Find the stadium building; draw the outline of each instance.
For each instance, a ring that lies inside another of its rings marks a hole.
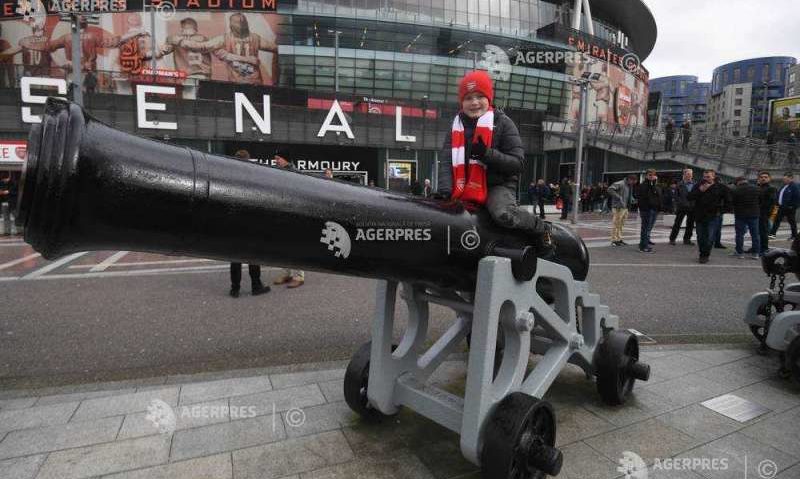
[[[457,108],[457,85],[464,73],[476,68],[487,68],[495,79],[496,105],[504,109],[520,128],[528,157],[528,170],[520,185],[537,176],[553,181],[569,173],[574,152],[544,152],[542,126],[544,118],[577,118],[579,94],[571,79],[586,73],[596,73],[588,107],[590,120],[635,126],[647,123],[648,73],[642,65],[656,44],[656,22],[642,0],[322,0],[201,0],[101,2],[106,10],[98,11],[93,2],[73,4],[35,0],[3,0],[0,46],[0,141],[8,154],[0,159],[0,168],[19,169],[25,157],[25,139],[31,123],[38,121],[44,95],[81,96],[83,104],[96,118],[123,130],[216,153],[231,154],[244,147],[255,159],[268,160],[279,147],[300,170],[315,172],[331,167],[336,177],[404,192],[428,177],[435,183],[437,156]],[[82,79],[80,87],[73,83],[71,22],[80,25]],[[607,158],[591,163],[597,152],[589,151],[589,174],[604,174],[614,168]],[[54,7],[84,8],[78,22],[73,11],[54,11]]]

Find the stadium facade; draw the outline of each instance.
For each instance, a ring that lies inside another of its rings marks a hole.
[[[3,0],[0,40],[0,138],[7,154],[0,159],[3,168],[16,170],[24,159],[26,132],[41,110],[44,95],[76,96],[71,70],[73,50],[69,5],[82,7],[81,52],[83,104],[96,118],[124,130],[217,153],[230,154],[244,147],[257,159],[269,159],[279,147],[300,169],[313,172],[332,167],[336,177],[402,191],[428,177],[435,182],[437,156],[455,113],[458,81],[469,70],[486,67],[495,78],[496,102],[519,124],[529,161],[523,183],[535,176],[554,181],[569,171],[569,152],[543,152],[542,125],[544,118],[577,118],[578,93],[571,79],[588,71],[601,79],[590,94],[589,119],[627,125],[645,125],[648,93],[647,72],[642,64],[655,46],[656,20],[641,0],[410,0],[328,0],[324,1],[238,0],[117,1],[79,3]],[[588,61],[575,61],[566,54],[578,52]]]

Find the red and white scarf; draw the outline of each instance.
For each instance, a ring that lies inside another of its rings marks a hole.
[[[478,205],[485,205],[488,196],[487,177],[487,166],[481,161],[470,161],[468,167],[466,163],[465,132],[460,115],[456,115],[453,123],[451,135],[452,145],[453,188],[451,198]],[[472,145],[476,144],[481,137],[488,149],[492,146],[492,139],[494,124],[494,112],[491,108],[479,118],[472,139]]]

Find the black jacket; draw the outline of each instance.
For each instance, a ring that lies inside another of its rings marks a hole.
[[[495,109],[494,127],[491,147],[487,149],[484,162],[487,166],[487,186],[505,185],[513,188],[516,192],[519,174],[523,171],[525,163],[524,151],[521,138],[517,127],[512,120],[499,109]],[[452,154],[451,131],[445,133],[445,141],[440,155],[438,181],[438,193],[448,195],[452,192]],[[465,129],[465,140],[467,146],[465,156],[469,158],[472,135],[476,121],[468,118],[461,113],[461,119]]]
[[[725,186],[719,183],[714,184],[703,193],[700,189],[702,182],[697,184],[693,190],[689,193],[688,198],[695,202],[694,212],[696,221],[702,221],[712,219],[720,214],[723,203],[729,200],[729,189]]]
[[[656,182],[652,182],[646,180],[639,185],[638,194],[638,200],[639,210],[660,210],[662,205],[662,196],[661,189]]]
[[[780,195],[781,191],[785,189],[783,197],[783,206],[786,208],[797,208],[800,204],[800,187],[795,183],[793,182],[788,185],[783,185],[778,188],[777,187],[776,200],[780,200]]]
[[[760,193],[760,217],[768,218],[771,214],[772,210],[777,203],[777,189],[769,184],[764,184],[759,187]]]
[[[731,195],[734,214],[737,218],[747,218],[758,217],[760,212],[760,202],[761,192],[759,188],[749,183],[743,183],[732,190]]]
[[[694,210],[694,203],[688,197],[689,193],[689,189],[686,183],[682,181],[678,184],[678,192],[675,207],[677,211],[682,212],[688,212]],[[693,183],[693,188],[697,188],[697,182]]]

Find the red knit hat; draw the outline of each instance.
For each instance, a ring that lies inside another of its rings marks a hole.
[[[490,104],[493,103],[494,92],[492,79],[486,71],[481,70],[477,70],[466,74],[462,79],[459,85],[459,103],[463,102],[464,97],[469,94],[475,92],[479,92],[488,98]]]

